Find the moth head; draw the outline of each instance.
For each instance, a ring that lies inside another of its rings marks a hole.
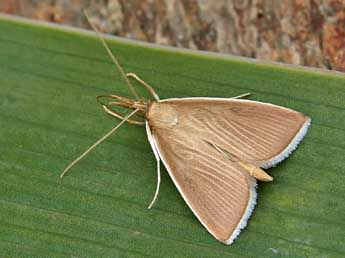
[[[127,119],[128,123],[141,125],[145,123],[142,118],[145,118],[149,106],[150,100],[142,99],[131,99],[116,95],[102,95],[97,97],[97,100],[101,105],[105,112],[113,116],[123,120],[125,116],[121,113],[120,109],[124,109],[137,110],[135,116],[140,117],[142,120],[134,119]]]

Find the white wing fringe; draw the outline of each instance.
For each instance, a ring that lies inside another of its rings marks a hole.
[[[294,151],[305,136],[311,123],[311,119],[307,117],[307,119],[299,131],[294,138],[290,143],[282,152],[265,163],[266,164],[261,165],[261,167],[266,169],[272,167],[276,166],[277,164],[281,162],[285,159]]]

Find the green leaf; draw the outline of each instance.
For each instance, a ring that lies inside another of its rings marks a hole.
[[[250,99],[277,104],[297,110],[312,117],[313,123],[307,136],[292,156],[269,172],[275,179],[272,183],[259,183],[257,206],[249,224],[232,246],[226,246],[216,241],[200,224],[186,205],[164,169],[160,195],[155,207],[151,211],[146,208],[154,194],[156,179],[155,161],[143,127],[125,124],[119,131],[72,169],[62,181],[58,176],[66,165],[115,125],[119,121],[105,114],[95,100],[96,95],[113,94],[129,96],[128,89],[97,38],[84,32],[18,20],[2,16],[0,22],[0,257],[264,257],[345,257],[345,187],[344,159],[345,139],[345,79],[343,75],[277,65],[264,64],[216,55],[207,55],[195,52],[172,50],[112,39],[107,41],[127,72],[135,72],[154,87],[161,98],[201,96],[218,97],[230,97],[248,92],[252,93]]]

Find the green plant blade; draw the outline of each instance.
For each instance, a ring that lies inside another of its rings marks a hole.
[[[275,168],[268,170],[275,180],[271,183],[259,183],[258,204],[248,226],[231,247],[216,241],[200,224],[186,205],[164,170],[159,200],[151,211],[146,209],[154,193],[156,181],[155,160],[147,140],[144,127],[125,125],[114,135],[73,168],[62,181],[58,176],[66,165],[115,125],[118,121],[106,115],[96,103],[95,96],[103,94],[115,94],[129,96],[129,91],[97,38],[77,31],[16,20],[3,16],[0,21],[0,256],[5,257],[262,257],[345,257],[345,251],[344,157],[345,141],[345,76],[280,66],[259,64],[236,59],[163,49],[113,40],[107,41],[127,72],[134,72],[154,86],[161,98],[202,96],[215,97],[229,97],[251,92],[250,99],[277,104],[297,110],[312,117],[313,123],[307,136],[293,155]]]

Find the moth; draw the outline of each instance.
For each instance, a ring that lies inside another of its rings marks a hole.
[[[77,162],[95,147],[119,128],[123,123],[144,124],[146,128],[147,136],[157,162],[157,173],[158,177],[156,192],[149,207],[150,209],[158,196],[160,181],[160,162],[161,160],[178,190],[189,207],[200,222],[216,239],[228,245],[232,243],[246,225],[256,203],[256,180],[269,181],[273,179],[262,169],[272,167],[287,158],[304,137],[311,122],[310,118],[296,111],[276,105],[243,99],[247,94],[233,98],[173,98],[160,100],[153,88],[134,73],[125,74],[122,68],[93,24],[90,22],[132,92],[134,99],[130,99],[115,95],[101,96],[97,98],[107,113],[122,120],[119,124],[87,150],[64,170],[61,177]],[[140,99],[128,78],[134,78],[150,92],[154,100]],[[115,109],[116,105],[133,110],[127,115],[123,115]],[[141,116],[144,121],[132,117]]]

